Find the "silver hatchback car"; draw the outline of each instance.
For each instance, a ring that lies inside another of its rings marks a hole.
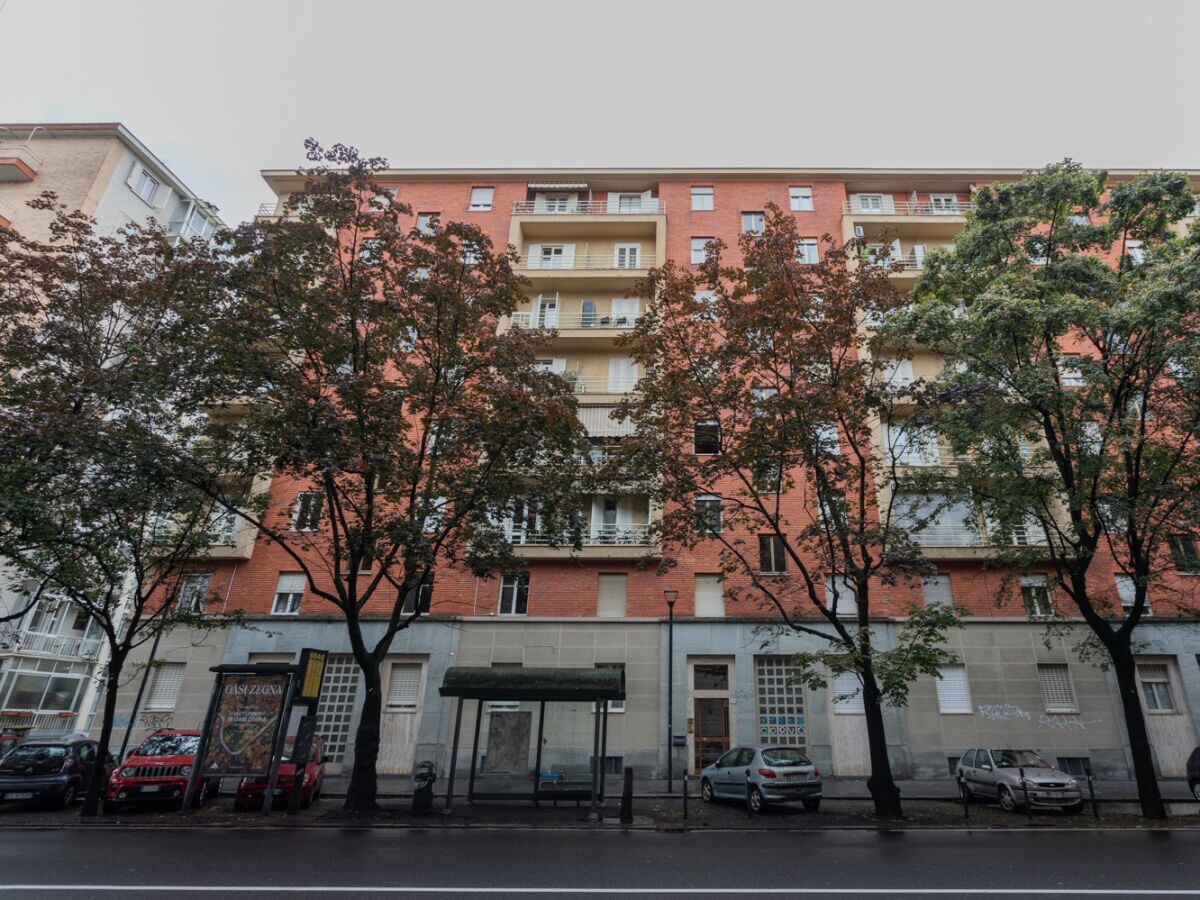
[[[822,784],[818,768],[796,747],[744,745],[732,748],[701,772],[701,797],[707,803],[719,798],[746,801],[748,785],[751,811],[759,812],[769,803],[800,801],[807,811],[819,810],[822,793]]]
[[[1035,752],[1027,749],[990,749],[978,748],[965,751],[956,768],[956,778],[967,799],[996,800],[1005,811],[1014,811],[1025,804],[1026,790],[1030,807],[1058,807],[1074,814],[1083,810],[1082,791],[1079,782],[1072,776],[1054,768]]]

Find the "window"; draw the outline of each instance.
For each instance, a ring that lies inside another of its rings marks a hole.
[[[614,267],[620,269],[635,269],[639,267],[640,257],[640,244],[634,243],[632,244],[617,244],[614,248]]]
[[[797,241],[796,248],[796,258],[798,263],[805,264],[815,264],[819,263],[818,243],[816,239],[805,238]]]
[[[628,578],[627,574],[608,574],[602,573],[598,575],[597,612],[598,617],[606,617],[621,618],[627,615]]]
[[[707,259],[707,252],[706,245],[713,239],[710,237],[693,237],[691,240],[691,264],[703,264]]]
[[[159,183],[147,170],[142,168],[133,183],[132,187],[135,194],[146,203],[151,203],[159,187]]]
[[[711,186],[691,187],[691,209],[694,211],[712,211],[714,208],[714,192]]]
[[[942,666],[939,670],[939,677],[936,684],[939,712],[945,714],[971,714],[972,709],[967,675],[964,664]]]
[[[417,215],[417,230],[422,234],[427,235],[431,235],[435,233],[438,227],[440,219],[440,213],[436,212],[424,212]]]
[[[1056,766],[1059,770],[1076,777],[1085,778],[1092,773],[1090,757],[1057,757],[1057,761]]]
[[[617,200],[617,212],[623,214],[636,214],[642,212],[642,195],[637,193],[629,194],[623,193],[618,195]]]
[[[422,668],[421,663],[392,663],[388,683],[386,706],[389,711],[407,710],[415,711],[419,705]]]
[[[769,746],[785,745],[804,748],[806,734],[802,683],[797,669],[787,656],[757,657],[755,664],[759,743]]]
[[[468,207],[469,211],[489,211],[492,209],[494,194],[494,188],[490,187],[472,187],[470,195],[469,205]]]
[[[316,531],[319,524],[324,498],[321,492],[300,492],[297,496],[294,508],[291,529],[295,531]]]
[[[1145,260],[1145,253],[1143,245],[1140,241],[1132,240],[1126,243],[1126,252],[1130,259],[1133,265],[1142,265]]]
[[[1134,578],[1128,575],[1116,574],[1115,579],[1117,591],[1123,613],[1128,614],[1132,609],[1136,599]],[[1148,594],[1147,595],[1144,614],[1148,615],[1151,613]]]
[[[524,572],[506,573],[501,578],[499,606],[499,615],[525,615],[527,611],[529,586],[529,573]]]
[[[741,229],[743,233],[756,234],[762,234],[765,226],[765,218],[763,212],[743,212],[741,215]]]
[[[544,201],[546,213],[566,213],[570,211],[571,204],[574,199],[575,195],[567,194],[547,194]]]
[[[1139,682],[1141,686],[1144,705],[1147,712],[1164,713],[1171,713],[1176,711],[1173,697],[1169,671],[1167,664],[1154,664],[1138,663],[1136,668]]]
[[[719,495],[706,494],[695,497],[695,507],[696,529],[697,533],[717,534],[721,532],[723,527],[722,516],[722,499]]]
[[[910,386],[914,379],[912,361],[908,359],[887,358],[882,360],[880,377],[885,385],[892,388],[900,388]]]
[[[895,462],[900,465],[913,466],[937,466],[940,462],[940,451],[935,435],[928,430],[909,423],[891,424],[888,428],[890,451]]]
[[[301,603],[306,584],[306,576],[302,573],[281,573],[278,580],[272,611],[273,615],[297,615],[300,611]]]
[[[565,245],[543,245],[540,250],[540,259],[539,257],[540,268],[565,268]]]
[[[625,700],[608,700],[608,711],[611,713],[623,713],[625,710]],[[619,670],[623,672],[625,668],[625,663],[595,663],[595,669]],[[599,712],[599,704],[594,704],[594,710]]]
[[[824,577],[825,607],[835,615],[842,617],[854,617],[857,613],[856,593],[853,582],[847,577],[843,575],[832,575]]]
[[[431,606],[431,601],[434,584],[432,576],[414,588],[408,590],[401,608],[401,614],[411,616],[417,612],[428,613]]]
[[[720,427],[718,422],[712,421],[694,423],[694,453],[698,455],[714,455],[720,453]]]
[[[929,208],[931,213],[937,215],[945,215],[956,214],[959,212],[959,208],[957,195],[953,194],[930,194]]]
[[[624,756],[609,756],[601,757],[602,770],[605,775],[619,775],[623,773],[624,765],[623,767]],[[594,775],[596,771],[596,757],[589,755],[589,772]],[[612,708],[619,703],[623,706],[623,701],[610,701],[609,706],[610,712],[623,711]]]
[[[216,506],[210,511],[206,528],[209,537],[210,543],[216,546],[230,546],[236,543],[238,528],[238,516],[234,511],[221,506]]]
[[[951,576],[944,574],[925,576],[922,580],[922,591],[924,603],[926,607],[937,605],[953,605],[953,599],[951,583]]]
[[[1061,386],[1064,388],[1079,388],[1085,385],[1082,373],[1077,363],[1078,357],[1065,356],[1059,362],[1059,373]]]
[[[758,540],[760,565],[759,569],[762,574],[782,574],[786,572],[786,556],[783,538],[777,535],[759,535]]]
[[[1171,556],[1177,570],[1181,572],[1190,572],[1194,573],[1200,571],[1200,555],[1197,551],[1197,541],[1189,535],[1170,535],[1168,540]]]
[[[693,298],[698,307],[693,317],[698,321],[716,321],[717,317],[717,306],[716,293],[713,291],[700,291],[694,293]]]
[[[1074,713],[1079,712],[1068,664],[1039,664],[1037,668],[1046,713]]]
[[[791,187],[789,190],[789,203],[791,211],[813,211],[814,207],[813,198],[813,191],[811,187]]]
[[[830,681],[830,689],[832,706],[835,714],[862,714],[865,710],[863,688],[858,674],[853,671],[837,672]]]
[[[1068,222],[1074,226],[1088,226],[1091,224],[1089,216],[1085,213],[1080,213],[1078,214],[1073,214],[1068,216]]]
[[[1024,606],[1027,614],[1031,619],[1044,619],[1053,618],[1054,610],[1046,575],[1025,575],[1020,577],[1020,589]]]
[[[163,662],[155,666],[155,671],[150,691],[145,705],[146,711],[155,711],[174,710],[182,683],[186,664],[182,662]]]
[[[878,214],[883,212],[883,196],[879,194],[859,194],[857,197],[858,211],[864,213],[873,213]]]
[[[725,616],[724,581],[723,575],[717,574],[695,574],[694,579],[694,594],[695,616],[700,617],[721,617]],[[696,687],[702,687],[697,681]]]
[[[818,453],[828,455],[840,455],[840,441],[839,434],[836,424],[830,423],[820,423],[814,428],[815,448]]]
[[[193,613],[199,614],[203,612],[204,605],[209,598],[209,589],[212,576],[211,573],[195,573],[184,575],[181,582],[177,607],[180,612]]]

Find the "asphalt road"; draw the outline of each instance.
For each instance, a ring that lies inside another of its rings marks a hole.
[[[306,898],[448,898],[690,897],[943,898],[1200,897],[1200,831],[896,831],[621,833],[616,831],[239,829],[125,829],[0,830],[0,896],[34,900],[62,897],[147,900],[211,897],[251,900],[288,896]]]

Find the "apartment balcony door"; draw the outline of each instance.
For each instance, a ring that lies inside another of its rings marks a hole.
[[[533,315],[533,325],[537,328],[557,328],[559,312],[559,297],[556,293],[553,297],[539,296],[535,301]]]
[[[636,243],[628,244],[617,244],[614,249],[614,267],[620,269],[634,269],[639,268],[640,256],[640,244]]]
[[[612,357],[609,361],[609,383],[608,387],[610,393],[625,393],[634,390],[638,379],[637,364],[633,359],[628,357]]]

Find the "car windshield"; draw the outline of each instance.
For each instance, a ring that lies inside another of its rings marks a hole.
[[[4,758],[6,766],[37,766],[55,762],[60,762],[66,758],[69,749],[63,745],[24,745],[18,747]]]
[[[134,752],[134,756],[156,756],[195,755],[198,747],[199,739],[197,735],[168,734],[149,736]]]
[[[810,766],[811,762],[799,749],[792,747],[776,747],[772,748],[764,748],[761,753],[765,764],[772,766]]]
[[[1001,768],[1022,767],[1032,767],[1053,768],[1034,751],[1028,750],[1000,750],[992,749],[992,754],[997,767]]]

